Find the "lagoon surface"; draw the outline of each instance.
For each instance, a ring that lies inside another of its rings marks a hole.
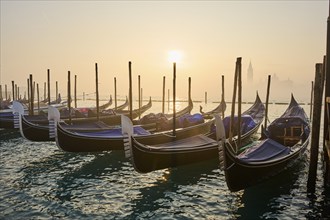
[[[230,192],[227,188],[223,171],[219,170],[217,160],[176,168],[161,170],[146,174],[137,173],[121,151],[113,152],[87,153],[67,153],[58,149],[55,142],[33,142],[23,139],[19,132],[14,130],[0,130],[0,219],[152,219],[330,219],[330,189],[323,186],[322,165],[320,161],[315,194],[307,193],[307,186],[309,150],[304,158],[297,165],[264,183],[255,186],[235,193]],[[286,105],[270,104],[269,109],[270,122],[286,109]],[[193,113],[199,111],[199,105],[203,105],[205,111],[213,109],[218,103],[194,103]],[[161,102],[153,102],[153,106],[148,112],[161,112]],[[304,105],[307,114],[309,115],[309,105]],[[247,109],[251,104],[244,104],[242,110]],[[227,107],[226,115],[230,113],[230,103]],[[187,103],[181,103],[182,107]]]

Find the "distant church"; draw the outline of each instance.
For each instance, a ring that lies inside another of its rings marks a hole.
[[[252,65],[250,60],[249,66],[247,70],[247,80],[249,83],[253,83],[253,70]]]

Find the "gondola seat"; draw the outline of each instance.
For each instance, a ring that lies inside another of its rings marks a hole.
[[[303,126],[304,125],[299,125],[301,126],[293,126],[285,128],[284,129],[283,142],[285,146],[292,146],[296,144],[300,141],[301,141],[304,133]]]

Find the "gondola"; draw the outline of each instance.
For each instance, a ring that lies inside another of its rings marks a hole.
[[[118,106],[114,108],[113,109],[113,110],[118,111],[124,110],[127,106],[128,108],[129,102],[127,95],[125,101],[125,102],[119,106]]]
[[[0,113],[0,128],[10,129],[19,128],[14,126],[14,114],[13,112],[14,110],[11,105],[9,109],[1,110]],[[35,116],[37,120],[45,119],[45,117],[43,115],[45,110],[48,109],[48,106],[43,106],[38,109],[39,108],[34,108],[34,113],[36,114]],[[65,108],[66,104],[65,103],[62,103],[58,104],[51,105],[59,109]],[[24,110],[23,114],[26,115],[28,114],[28,110],[26,106],[24,104]],[[40,111],[41,112],[43,112],[42,115],[39,115]]]
[[[59,148],[64,151],[71,152],[94,152],[101,151],[120,150],[124,150],[124,141],[125,136],[122,135],[122,130],[120,126],[115,126],[111,128],[89,128],[77,129],[67,125],[62,122],[58,122],[56,129],[56,143]],[[146,129],[141,125],[134,125],[134,132],[139,140],[143,140],[147,142],[153,142],[156,140],[165,142],[171,140],[171,131],[154,132]],[[211,129],[212,121],[207,122],[203,123],[192,126],[187,127],[178,129],[177,133],[180,136],[190,136]],[[192,109],[191,105],[188,105],[187,107],[178,113],[178,115],[183,115]],[[117,116],[121,118],[122,114]],[[100,126],[102,127],[102,123]]]
[[[128,156],[131,160],[136,171],[141,173],[145,173],[161,169],[175,167],[188,164],[195,163],[216,158],[218,157],[218,141],[216,137],[216,129],[213,128],[206,132],[185,138],[179,136],[173,137],[169,142],[155,142],[151,143],[140,140],[133,135],[129,138],[129,144],[125,145],[125,149],[128,153]],[[263,120],[265,109],[264,105],[261,101],[258,94],[257,95],[255,102],[250,108],[243,113],[245,120],[243,123],[250,125],[245,127],[245,129],[242,135],[242,141],[248,141],[252,135],[256,133]],[[228,130],[227,126],[224,130]]]
[[[201,105],[200,107],[200,113],[205,117],[213,117],[214,114],[220,113],[224,113],[226,109],[226,103],[223,98],[222,99],[218,106],[216,107],[212,110],[207,112],[203,112],[202,107]]]
[[[228,141],[224,144],[223,151],[218,152],[224,156],[224,171],[228,188],[232,191],[238,191],[266,180],[291,166],[301,158],[306,149],[309,142],[310,134],[310,128],[309,121],[303,109],[296,101],[292,94],[290,104],[284,113],[280,117],[276,119],[265,129],[263,138],[250,144],[248,149],[238,154],[234,152],[235,144],[230,144]]]
[[[67,102],[63,101],[60,103],[50,104],[54,107],[60,109],[61,113],[61,118],[68,119],[70,114],[72,118],[77,118],[96,117],[96,108],[75,108],[70,111],[66,108]],[[48,121],[47,116],[48,106],[43,106],[39,108],[35,108],[35,114],[31,116],[28,115],[28,111],[27,106],[23,105],[24,111],[22,114],[25,118],[31,125],[35,124],[34,128],[38,125],[48,125]],[[15,125],[15,118],[14,113],[15,109],[11,108],[12,109],[2,110],[0,113],[0,128],[4,128],[8,129],[19,128],[18,118],[16,118],[16,128]],[[109,107],[112,103],[112,98],[110,95],[110,99],[104,104],[100,106],[100,111],[103,111]],[[59,102],[60,98],[59,99],[54,102]],[[17,101],[13,101],[17,103],[18,105]],[[109,113],[104,113],[107,114]]]
[[[29,116],[21,115],[19,125],[20,131],[22,136],[27,139],[33,141],[55,141],[55,135],[53,130],[54,124],[49,121],[49,117],[45,116],[40,120],[30,120]],[[77,117],[72,117],[70,123],[70,119],[66,118],[61,118],[63,121],[63,123],[72,124],[72,129],[81,130],[79,129],[86,128],[91,129],[93,128],[98,130],[102,129],[109,129],[111,124],[115,124],[116,120],[118,125],[120,122],[120,116],[115,114],[115,112],[110,114],[106,113],[100,114],[98,121],[96,116],[83,117],[85,116]],[[151,99],[146,105],[142,106],[140,110],[133,110],[133,117],[138,117],[138,112],[143,113],[149,109],[152,105]],[[130,114],[126,112],[125,115]]]

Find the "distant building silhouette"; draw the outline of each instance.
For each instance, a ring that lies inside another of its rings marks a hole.
[[[250,60],[249,66],[247,70],[247,78],[249,83],[252,83],[253,81],[253,70],[252,65]]]

